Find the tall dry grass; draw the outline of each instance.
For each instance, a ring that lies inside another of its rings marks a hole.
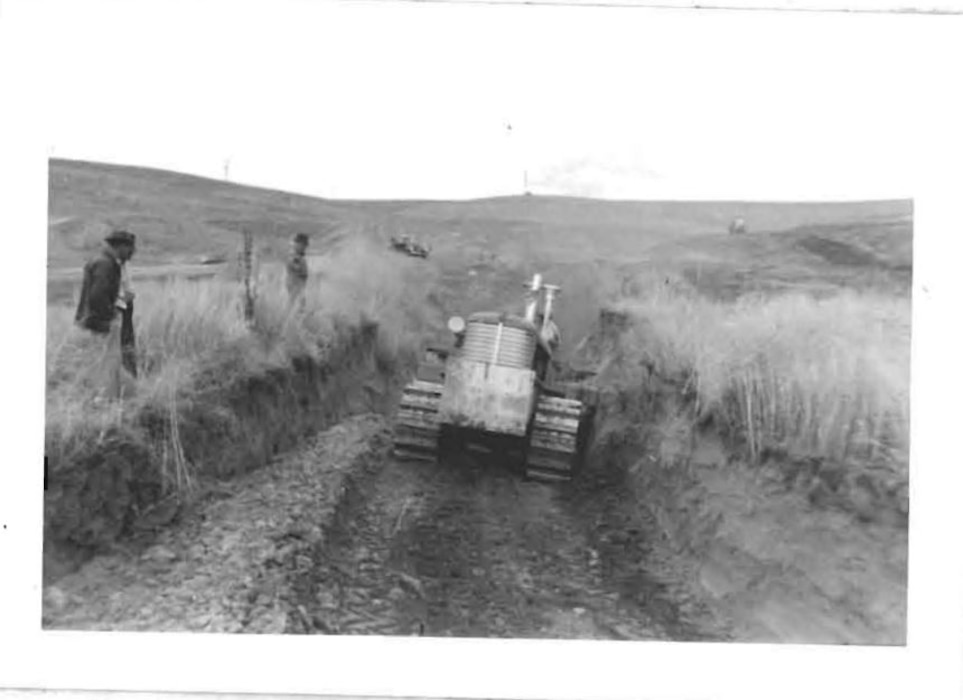
[[[665,376],[687,377],[700,416],[713,414],[741,435],[753,461],[769,450],[841,460],[882,461],[901,471],[908,466],[911,302],[905,298],[844,292],[821,300],[803,294],[766,298],[744,298],[734,303],[715,302],[689,293],[677,284],[653,285],[641,298],[623,300],[614,305],[634,319],[627,342],[630,352]]]
[[[136,283],[135,326],[140,373],[136,380],[125,382],[123,400],[107,400],[98,394],[97,361],[88,337],[73,326],[73,306],[50,306],[47,311],[47,384],[46,417],[47,451],[63,457],[78,447],[78,441],[98,440],[145,406],[161,407],[169,417],[164,465],[164,480],[180,488],[190,488],[191,477],[185,468],[178,437],[177,414],[180,406],[192,400],[192,388],[202,367],[218,366],[219,358],[231,356],[232,372],[253,373],[272,367],[289,366],[292,358],[309,356],[322,363],[327,349],[339,341],[338,335],[369,321],[379,324],[379,361],[392,363],[413,350],[423,330],[424,315],[417,300],[425,297],[428,280],[390,255],[361,239],[348,242],[326,257],[313,260],[303,308],[290,305],[284,285],[284,268],[280,262],[263,264],[258,273],[254,324],[250,328],[243,318],[242,285],[227,278]]]

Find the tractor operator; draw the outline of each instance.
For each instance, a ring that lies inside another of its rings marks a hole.
[[[546,321],[544,312],[537,313],[537,325],[541,339],[550,349],[553,354],[557,351],[557,349],[560,344],[560,333],[556,324],[550,319]]]

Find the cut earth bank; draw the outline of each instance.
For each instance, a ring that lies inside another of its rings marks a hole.
[[[595,362],[603,390],[594,456],[595,466],[622,474],[624,487],[631,493],[624,503],[637,503],[655,525],[664,551],[683,567],[684,576],[697,598],[709,607],[734,640],[756,642],[904,645],[906,634],[909,501],[906,486],[863,472],[858,474],[828,460],[796,459],[776,453],[751,466],[738,437],[726,433],[716,420],[701,421],[694,413],[690,378],[660,376],[650,367],[639,367],[637,348],[626,347],[634,319],[620,312],[602,312],[596,332],[579,348],[583,361]]]

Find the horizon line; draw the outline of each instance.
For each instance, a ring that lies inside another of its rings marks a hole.
[[[146,171],[202,180],[206,182],[333,203],[361,203],[380,204],[403,203],[445,203],[450,202],[465,203],[512,199],[564,199],[616,204],[638,204],[668,202],[677,203],[787,204],[845,204],[915,202],[913,196],[863,197],[848,199],[801,199],[785,198],[751,199],[729,197],[720,199],[701,197],[661,197],[648,199],[638,198],[618,198],[572,194],[536,192],[530,189],[510,194],[495,194],[461,198],[406,197],[329,197],[245,182],[238,180],[225,179],[155,166],[130,163],[121,163],[48,155],[48,163],[73,164],[113,169]],[[51,172],[48,166],[48,179]]]

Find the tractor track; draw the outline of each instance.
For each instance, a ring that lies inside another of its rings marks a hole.
[[[595,479],[561,486],[524,481],[516,474],[466,455],[448,459],[445,464],[384,460],[353,478],[323,541],[313,553],[314,568],[300,574],[292,587],[298,598],[291,631],[313,634],[368,634],[455,637],[696,640],[721,638],[696,607],[686,604],[684,593],[647,571],[647,547],[642,533],[626,531],[627,522],[604,494],[612,495],[611,485]]]

